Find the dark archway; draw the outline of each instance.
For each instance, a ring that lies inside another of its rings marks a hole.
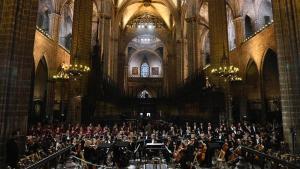
[[[137,96],[138,98],[145,99],[152,98],[152,95],[150,94],[151,93],[146,90],[142,90],[144,91],[139,92]]]
[[[258,68],[256,64],[253,60],[250,60],[248,65],[246,73],[246,83],[247,103],[247,116],[250,121],[255,121],[259,120],[260,115],[261,111],[261,96],[260,81]]]
[[[46,114],[46,107],[47,93],[48,73],[48,68],[45,57],[42,57],[38,64],[35,74],[34,83],[33,105],[33,113],[32,118],[33,122],[41,121],[45,118]]]
[[[264,96],[266,105],[267,120],[270,122],[274,121],[281,122],[281,115],[280,94],[279,73],[278,69],[277,54],[273,51],[269,49],[266,53],[263,64],[262,71],[263,91]]]

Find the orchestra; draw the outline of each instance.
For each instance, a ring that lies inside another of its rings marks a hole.
[[[223,123],[216,125],[209,123],[194,123],[190,126],[189,122],[182,126],[171,123],[164,122],[143,124],[132,124],[135,122],[122,122],[124,123],[111,125],[106,124],[102,125],[99,124],[95,125],[90,124],[86,126],[80,125],[58,125],[54,127],[38,125],[31,128],[28,133],[26,148],[27,155],[31,154],[36,151],[41,147],[46,150],[53,146],[58,149],[61,144],[71,144],[75,145],[73,151],[75,157],[96,165],[127,167],[131,159],[143,159],[150,162],[155,156],[161,159],[165,159],[168,164],[174,164],[180,166],[180,168],[194,168],[197,166],[211,167],[214,158],[218,161],[227,162],[232,165],[236,163],[241,151],[240,146],[245,145],[254,148],[259,151],[265,151],[266,148],[276,150],[282,141],[282,136],[277,134],[278,130],[269,126],[260,126],[256,124],[239,123],[233,124],[228,127]],[[87,167],[92,169],[95,166],[89,164]],[[259,158],[255,157],[256,161]]]

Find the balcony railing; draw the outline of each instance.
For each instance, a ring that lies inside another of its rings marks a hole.
[[[57,159],[58,159],[63,156],[67,157],[69,154],[71,150],[71,149],[75,146],[71,145],[58,151],[52,154],[47,157],[40,160],[24,168],[27,169],[35,169],[42,168],[44,166],[49,166],[49,164],[56,160]]]
[[[283,169],[299,169],[300,167],[300,163],[299,165],[300,159],[300,157],[295,155],[286,154],[280,155],[283,156],[289,156],[289,158],[283,158],[275,157],[272,153],[272,155],[266,154],[263,152],[261,152],[245,146],[241,146],[242,153],[241,157],[244,158],[249,164],[250,162],[253,167],[255,165],[262,169],[267,167],[268,165],[270,168]],[[248,163],[244,163],[245,165]],[[240,164],[237,165],[241,165],[241,162]]]

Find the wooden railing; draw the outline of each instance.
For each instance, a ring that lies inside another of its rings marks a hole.
[[[249,155],[250,153],[252,156],[253,157],[258,157],[258,164],[260,168],[267,168],[264,166],[268,163],[273,165],[271,166],[278,166],[275,168],[283,168],[294,169],[298,169],[300,168],[300,164],[293,163],[297,161],[292,162],[275,157],[264,153],[253,149],[245,146],[241,146],[241,149],[244,155],[247,154]],[[254,161],[255,160],[248,160],[250,159],[246,156],[245,155],[246,160],[251,163],[252,161],[252,166]]]
[[[62,149],[55,153],[51,155],[50,155],[47,157],[25,168],[28,169],[37,169],[43,166],[46,166],[47,165],[52,161],[60,157],[61,156],[68,155],[71,150],[71,149],[75,146],[71,145],[67,147]]]

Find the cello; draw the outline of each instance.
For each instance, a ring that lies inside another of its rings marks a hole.
[[[227,141],[223,144],[222,148],[219,153],[218,157],[218,161],[225,161],[225,157],[226,153],[229,148],[229,146],[227,142]]]
[[[240,154],[241,156],[241,148],[242,147],[238,146],[229,157],[228,160],[229,162],[227,163],[232,163],[235,162],[238,158]]]
[[[182,158],[184,154],[185,149],[186,151],[186,147],[182,142],[176,151],[175,151],[173,156],[175,161],[175,162],[179,162]]]
[[[201,144],[200,147],[199,151],[197,155],[197,157],[198,161],[203,162],[204,161],[206,156],[207,146],[202,140],[200,143]]]

